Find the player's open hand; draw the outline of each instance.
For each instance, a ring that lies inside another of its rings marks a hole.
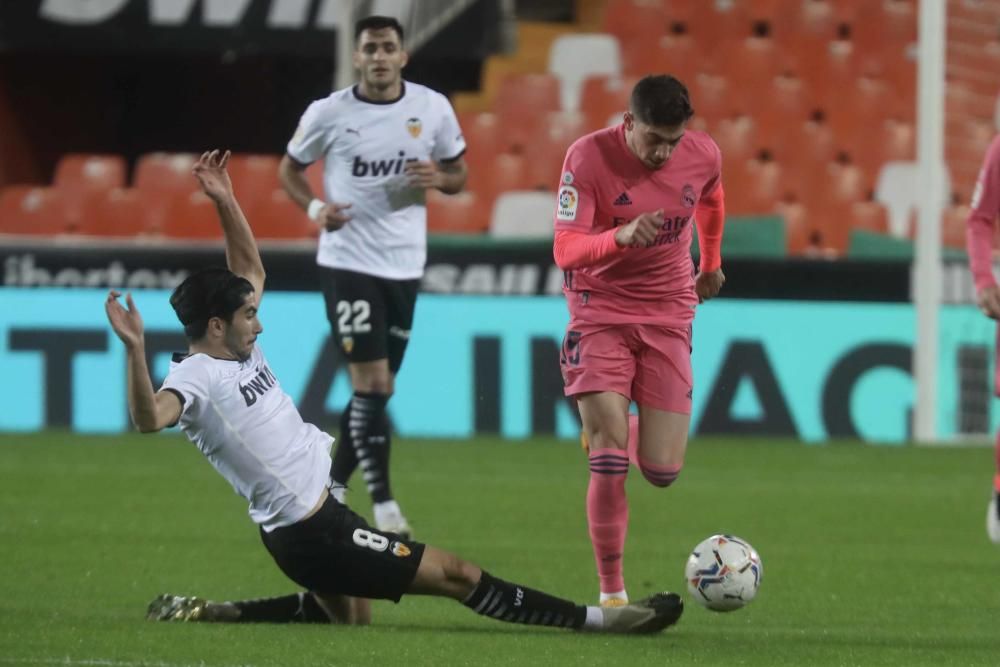
[[[695,283],[695,289],[701,303],[717,296],[725,282],[725,277],[721,268],[714,271],[698,273]]]
[[[231,154],[228,150],[221,154],[219,150],[212,151],[203,153],[193,167],[192,171],[204,193],[217,203],[233,196],[233,190],[231,181],[226,169]]]
[[[1000,286],[993,285],[984,288],[979,291],[977,297],[977,303],[979,308],[984,315],[996,320],[1000,320]]]
[[[113,330],[116,334],[129,349],[134,349],[142,345],[144,326],[141,316],[135,305],[130,293],[125,294],[125,298],[128,309],[124,308],[118,300],[121,294],[118,290],[110,290],[105,305],[106,314]]]
[[[663,209],[652,212],[643,213],[617,230],[615,234],[615,242],[621,247],[646,247],[652,244],[663,225]]]
[[[351,203],[342,204],[333,202],[326,204],[321,208],[317,217],[317,221],[322,227],[328,231],[337,231],[353,218],[348,211],[351,207]]]
[[[436,188],[440,187],[443,183],[442,176],[437,164],[432,161],[413,161],[407,163],[404,169],[410,187],[423,189]]]

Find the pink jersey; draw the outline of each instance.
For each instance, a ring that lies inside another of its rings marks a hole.
[[[566,272],[564,288],[572,320],[603,324],[629,323],[684,327],[691,323],[698,300],[694,287],[694,267],[690,253],[695,209],[701,197],[711,195],[721,182],[721,154],[715,142],[704,132],[687,130],[663,167],[652,172],[626,146],[624,124],[586,135],[571,145],[565,158],[555,218],[556,230],[598,234],[627,223],[642,213],[663,209],[664,224],[652,247],[630,248],[613,254],[595,265]]]
[[[977,289],[981,289],[996,284],[992,271],[992,254],[995,238],[995,222],[1000,210],[1000,136],[996,136],[987,151],[972,198],[970,215],[967,221],[967,248],[969,255],[971,268]]]

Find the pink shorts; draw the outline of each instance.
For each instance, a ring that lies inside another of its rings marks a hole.
[[[691,328],[677,329],[645,324],[611,325],[571,322],[562,345],[560,363],[567,397],[589,392],[614,391],[641,405],[676,413],[691,414],[693,384],[691,362]]]

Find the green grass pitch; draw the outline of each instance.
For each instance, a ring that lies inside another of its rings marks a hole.
[[[271,562],[239,500],[191,445],[177,436],[90,437],[50,433],[0,438],[0,665],[187,666],[432,665],[998,665],[1000,660],[1000,550],[987,542],[983,522],[993,462],[988,448],[883,448],[849,444],[809,447],[796,443],[741,439],[695,439],[677,486],[655,490],[633,471],[629,480],[631,522],[625,561],[627,583],[633,598],[660,589],[684,590],[683,567],[690,548],[713,532],[731,532],[750,540],[762,556],[765,574],[758,598],[746,609],[728,614],[709,613],[684,594],[689,606],[677,627],[653,637],[609,637],[503,624],[479,617],[452,601],[419,598],[373,604],[374,624],[367,628],[263,625],[229,626],[145,622],[145,604],[158,593],[196,594],[220,600],[275,595],[295,590]],[[419,538],[475,561],[499,576],[591,604],[598,593],[584,516],[586,460],[575,443],[539,439],[526,442],[479,439],[471,442],[402,441],[395,444],[393,466],[395,488]],[[357,507],[367,515],[370,506],[361,485],[352,492]]]

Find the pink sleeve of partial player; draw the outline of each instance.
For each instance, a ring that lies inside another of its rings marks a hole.
[[[721,180],[709,195],[703,197],[699,200],[696,210],[696,222],[698,233],[700,256],[699,268],[701,272],[710,272],[721,268],[721,246],[725,218],[724,193]]]
[[[967,220],[967,247],[971,269],[977,290],[997,284],[992,272],[992,253],[996,218],[1000,210],[1000,135],[993,140],[986,154],[973,195],[970,214]]]
[[[624,252],[624,248],[619,247],[615,240],[616,229],[611,229],[599,234],[589,234],[582,232],[570,231],[557,229],[554,238],[554,258],[558,267],[565,271],[578,269],[593,265],[616,253]]]
[[[593,152],[591,139],[585,138],[576,142],[567,150],[558,187],[555,218],[555,230],[589,232],[593,228],[596,209],[596,199],[592,173],[600,162],[599,156],[589,155]]]

